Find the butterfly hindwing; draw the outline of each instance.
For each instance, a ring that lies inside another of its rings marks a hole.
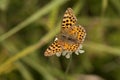
[[[86,32],[84,28],[85,27],[83,27],[79,25],[78,27],[77,25],[77,35],[78,33],[77,38],[79,40],[80,44],[83,42],[86,36]]]
[[[61,54],[62,50],[62,48],[60,44],[59,40],[57,40],[53,42],[46,50],[44,54],[46,56],[51,56],[57,53],[57,54]]]

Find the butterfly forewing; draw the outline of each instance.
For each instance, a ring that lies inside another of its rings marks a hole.
[[[62,29],[66,29],[76,24],[77,19],[76,18],[74,14],[73,15],[73,10],[70,8],[68,8],[65,12],[63,18],[62,25]]]

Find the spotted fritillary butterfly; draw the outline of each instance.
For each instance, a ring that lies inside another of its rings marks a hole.
[[[73,10],[70,8],[68,8],[65,12],[63,18],[61,30],[59,34],[57,36],[55,40],[46,50],[44,54],[46,56],[50,56],[55,55],[60,56],[62,55],[66,57],[66,58],[70,58],[71,54],[74,52],[78,55],[79,53],[83,53],[85,51],[80,49],[82,49],[82,43],[84,40],[86,36],[86,32],[84,28],[83,27],[79,25],[77,27],[76,22],[77,20],[74,14],[73,15]]]

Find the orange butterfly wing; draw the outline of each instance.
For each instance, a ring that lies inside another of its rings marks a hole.
[[[77,19],[76,18],[74,14],[73,15],[73,10],[70,8],[68,8],[65,12],[63,18],[62,25],[62,29],[61,30],[67,29],[68,28],[76,24]]]
[[[62,50],[62,48],[59,40],[57,40],[53,42],[46,50],[44,54],[46,56],[51,56],[57,53],[57,54],[61,54]]]
[[[57,37],[57,41],[56,39],[46,50],[44,54],[46,56],[51,56],[57,54],[55,55],[60,56],[62,53],[65,57],[66,54],[66,58],[69,58],[73,51],[74,52],[77,54],[79,53],[79,49],[81,49],[81,44],[84,40],[86,35],[85,29],[84,28],[80,26],[76,26],[76,22],[77,20],[74,14],[73,15],[73,10],[70,8],[68,8],[65,12],[63,18],[61,31]]]

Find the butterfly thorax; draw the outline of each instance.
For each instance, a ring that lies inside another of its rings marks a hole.
[[[67,43],[74,44],[78,43],[79,42],[74,35],[71,35],[66,33],[62,33],[57,36],[60,41],[63,41]]]

